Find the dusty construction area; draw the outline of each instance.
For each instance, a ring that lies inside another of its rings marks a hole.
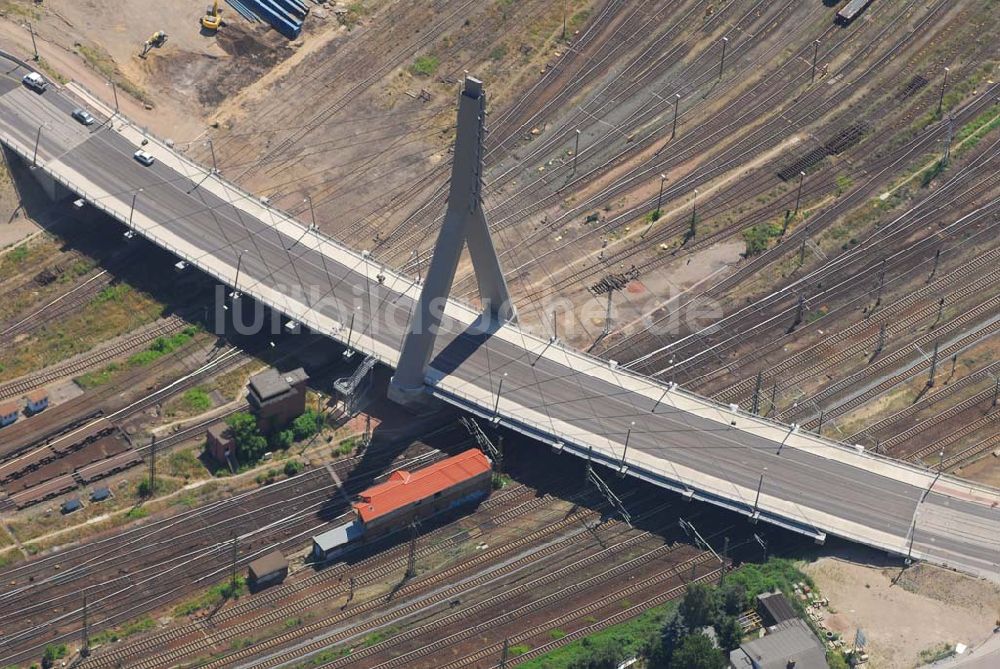
[[[445,204],[456,85],[465,70],[485,79],[489,97],[485,205],[523,323],[636,369],[803,428],[996,486],[1000,481],[1000,408],[997,404],[1000,224],[1000,16],[991,0],[877,1],[849,26],[833,22],[841,2],[662,0],[359,2],[314,10],[294,43],[223,8],[228,24],[215,36],[198,31],[205,0],[99,2],[0,0],[2,49],[31,57],[30,21],[46,76],[81,85],[141,124],[227,177],[386,264],[417,274],[425,269]],[[300,560],[310,532],[333,518],[344,502],[325,465],[363,481],[395,463],[430,453],[427,443],[359,462],[316,449],[302,478],[257,485],[254,470],[216,487],[211,474],[192,462],[208,426],[242,407],[239,389],[250,370],[303,352],[297,342],[269,352],[269,342],[219,342],[203,331],[149,366],[130,368],[128,358],[205,321],[210,284],[170,285],[168,255],[120,244],[105,222],[47,202],[25,173],[4,168],[0,186],[0,401],[44,385],[56,406],[0,432],[0,579],[31,615],[0,619],[2,634],[17,636],[6,657],[29,663],[51,639],[78,636],[79,588],[109,600],[93,611],[95,630],[119,630],[84,666],[111,666],[140,657],[151,667],[193,663],[216,667],[272,651],[276,663],[306,656],[317,666],[441,666],[433,657],[472,667],[510,635],[532,648],[555,644],[551,629],[572,633],[652,601],[718,566],[667,526],[681,513],[644,489],[622,493],[652,520],[636,529],[596,520],[606,508],[580,490],[515,469],[514,483],[474,512],[422,533],[416,578],[403,584],[406,538],[317,572]],[[996,594],[921,568],[890,587],[891,572],[822,560],[809,568],[831,600],[844,633],[863,625],[873,641],[873,666],[911,666],[935,642],[980,642],[996,619]],[[259,526],[270,528],[240,548],[241,560],[273,543],[299,555],[289,582],[265,596],[179,614],[175,608],[224,578],[228,536]],[[152,434],[162,435],[166,483],[150,513],[132,513]],[[123,565],[100,560],[60,581],[51,575],[134,536],[156,547],[152,554],[130,549]],[[941,626],[881,626],[894,606],[953,613]],[[52,443],[105,416],[115,416],[113,433],[51,455]],[[59,502],[109,484],[117,501],[62,519]],[[174,535],[173,522],[216,528],[218,536]],[[118,456],[129,463],[90,481],[86,470]],[[171,564],[179,583],[145,577],[152,563]],[[465,266],[455,291],[474,302],[475,282]],[[470,442],[458,428],[433,444],[447,450]],[[187,404],[186,391],[198,387],[211,397],[209,408]],[[159,29],[167,42],[140,58],[141,43]],[[465,625],[468,610],[498,623],[492,630]],[[706,521],[738,538],[725,517],[705,509]],[[146,602],[134,611],[115,591]],[[610,565],[620,566],[620,583],[604,576]],[[124,634],[131,620],[152,621]]]

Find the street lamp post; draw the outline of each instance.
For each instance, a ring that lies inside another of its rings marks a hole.
[[[309,206],[312,228],[313,230],[317,229],[316,219],[314,207],[312,199],[310,194],[306,193],[303,202],[307,202]]]
[[[942,84],[940,91],[939,102],[937,109],[937,114],[940,115],[942,111],[943,105],[943,99],[945,92],[947,84],[950,68],[946,67],[944,69],[944,76]]]
[[[722,51],[720,63],[719,76],[718,74],[720,80],[723,74],[726,51],[726,49],[729,41],[728,37],[722,37]]]
[[[675,138],[677,125],[679,101],[681,97],[679,93],[675,93],[674,108],[674,113],[672,125],[671,139]]]
[[[134,212],[136,204],[137,197],[139,193],[143,192],[143,188],[138,188],[133,194],[128,221],[128,227],[129,229],[126,235],[130,239],[134,234],[134,229],[133,220]]]
[[[246,248],[238,253],[237,266],[235,275],[233,288],[234,288],[233,292],[231,296],[234,300],[239,298],[240,294],[238,288],[238,282],[241,269],[242,259],[243,255],[247,252]]]
[[[816,70],[818,53],[818,48],[820,44],[820,40],[816,39],[814,42],[814,55],[812,64],[811,79],[810,83],[814,83]]]

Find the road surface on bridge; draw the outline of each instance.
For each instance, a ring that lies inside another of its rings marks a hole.
[[[1000,492],[864,452],[746,414],[641,377],[509,325],[483,332],[473,327],[477,314],[470,306],[450,302],[427,377],[431,394],[571,452],[668,488],[823,540],[827,533],[1000,580]],[[411,279],[379,265],[378,259],[347,249],[181,156],[123,119],[87,129],[68,115],[84,98],[103,121],[111,112],[77,86],[35,94],[18,82],[25,70],[16,68],[0,80],[0,140],[30,165],[38,142],[36,175],[42,180],[51,177],[95,207],[134,227],[135,231],[225,283],[239,291],[312,328],[394,366],[419,288]],[[141,166],[131,155],[145,137],[156,164]]]

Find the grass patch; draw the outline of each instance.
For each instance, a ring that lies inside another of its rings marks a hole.
[[[159,337],[151,344],[149,348],[128,358],[128,366],[142,366],[150,363],[180,348],[189,342],[198,333],[198,328],[194,326],[188,326],[178,333],[169,337]],[[210,404],[206,392],[205,399]],[[188,393],[184,393],[186,398]]]
[[[935,161],[933,165],[922,172],[920,178],[920,184],[921,188],[927,188],[940,174],[944,172],[947,166],[943,159]]]
[[[136,520],[148,517],[150,514],[149,510],[144,507],[138,506],[129,510],[125,515],[129,520]]]
[[[102,631],[90,637],[90,641],[92,645],[97,646],[112,642],[116,642],[142,632],[156,628],[156,623],[151,617],[145,616],[132,621],[129,621],[120,626]]]
[[[154,321],[162,315],[163,305],[141,291],[120,284],[115,287],[103,291],[79,311],[65,318],[47,322],[33,334],[4,349],[0,354],[0,365],[5,369],[0,375],[1,382],[53,364],[89,350],[95,346],[123,333]],[[97,377],[90,380],[98,382],[102,379]]]
[[[363,646],[368,647],[375,645],[389,638],[398,633],[399,628],[395,626],[390,626],[388,627],[371,633],[365,637],[362,643]]]
[[[202,413],[212,407],[212,401],[206,389],[202,387],[196,387],[188,390],[182,395],[179,403],[181,410],[190,413]]]
[[[77,43],[75,45],[77,53],[83,58],[86,63],[106,78],[114,82],[117,87],[146,105],[153,106],[153,100],[146,91],[124,76],[111,55],[102,46]]]
[[[415,75],[427,77],[432,76],[437,70],[440,64],[440,59],[436,56],[428,54],[423,56],[418,57],[410,67],[411,72]]]
[[[85,390],[100,386],[108,383],[121,368],[117,363],[111,363],[101,370],[85,373],[75,379],[76,384]]]
[[[845,174],[841,174],[835,178],[836,192],[838,196],[849,190],[853,183],[851,177]]]
[[[955,647],[947,643],[943,643],[919,652],[920,665],[931,664],[950,657],[955,654]]]
[[[188,448],[170,454],[166,461],[166,474],[182,478],[186,480],[194,478],[202,478],[207,476],[207,470],[199,458],[194,448]]]
[[[178,605],[174,610],[175,616],[187,616],[202,610],[211,609],[223,603],[226,599],[233,598],[237,599],[247,592],[245,580],[242,576],[237,576],[235,590],[228,579],[225,583],[214,585],[202,594]]]
[[[508,647],[508,652],[511,657],[516,657],[524,654],[530,651],[531,647],[526,644],[519,644]]]
[[[764,223],[755,225],[742,231],[745,243],[745,257],[751,257],[760,254],[769,248],[771,240],[779,238],[783,233],[783,229],[781,225],[772,221],[771,223]]]

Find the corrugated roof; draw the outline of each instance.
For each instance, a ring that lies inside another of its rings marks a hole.
[[[419,500],[428,498],[457,484],[489,471],[492,463],[482,452],[476,449],[471,449],[411,473],[405,470],[398,470],[391,475],[387,481],[363,491],[359,496],[360,500],[353,505],[362,520],[367,523],[381,516]]]
[[[280,551],[275,550],[253,561],[249,565],[249,571],[256,580],[268,574],[287,568],[289,564]]]
[[[774,630],[763,637],[744,643],[730,654],[731,665],[739,668],[756,666],[762,669],[786,669],[790,660],[795,660],[795,669],[826,669],[825,648],[821,642],[801,618],[784,621],[775,626]]]
[[[356,520],[349,523],[339,526],[312,538],[315,544],[319,546],[320,550],[326,553],[359,537],[364,533],[360,525]]]
[[[767,624],[772,625],[780,622],[798,617],[798,615],[788,600],[779,590],[775,592],[758,595],[757,599],[771,619]]]

